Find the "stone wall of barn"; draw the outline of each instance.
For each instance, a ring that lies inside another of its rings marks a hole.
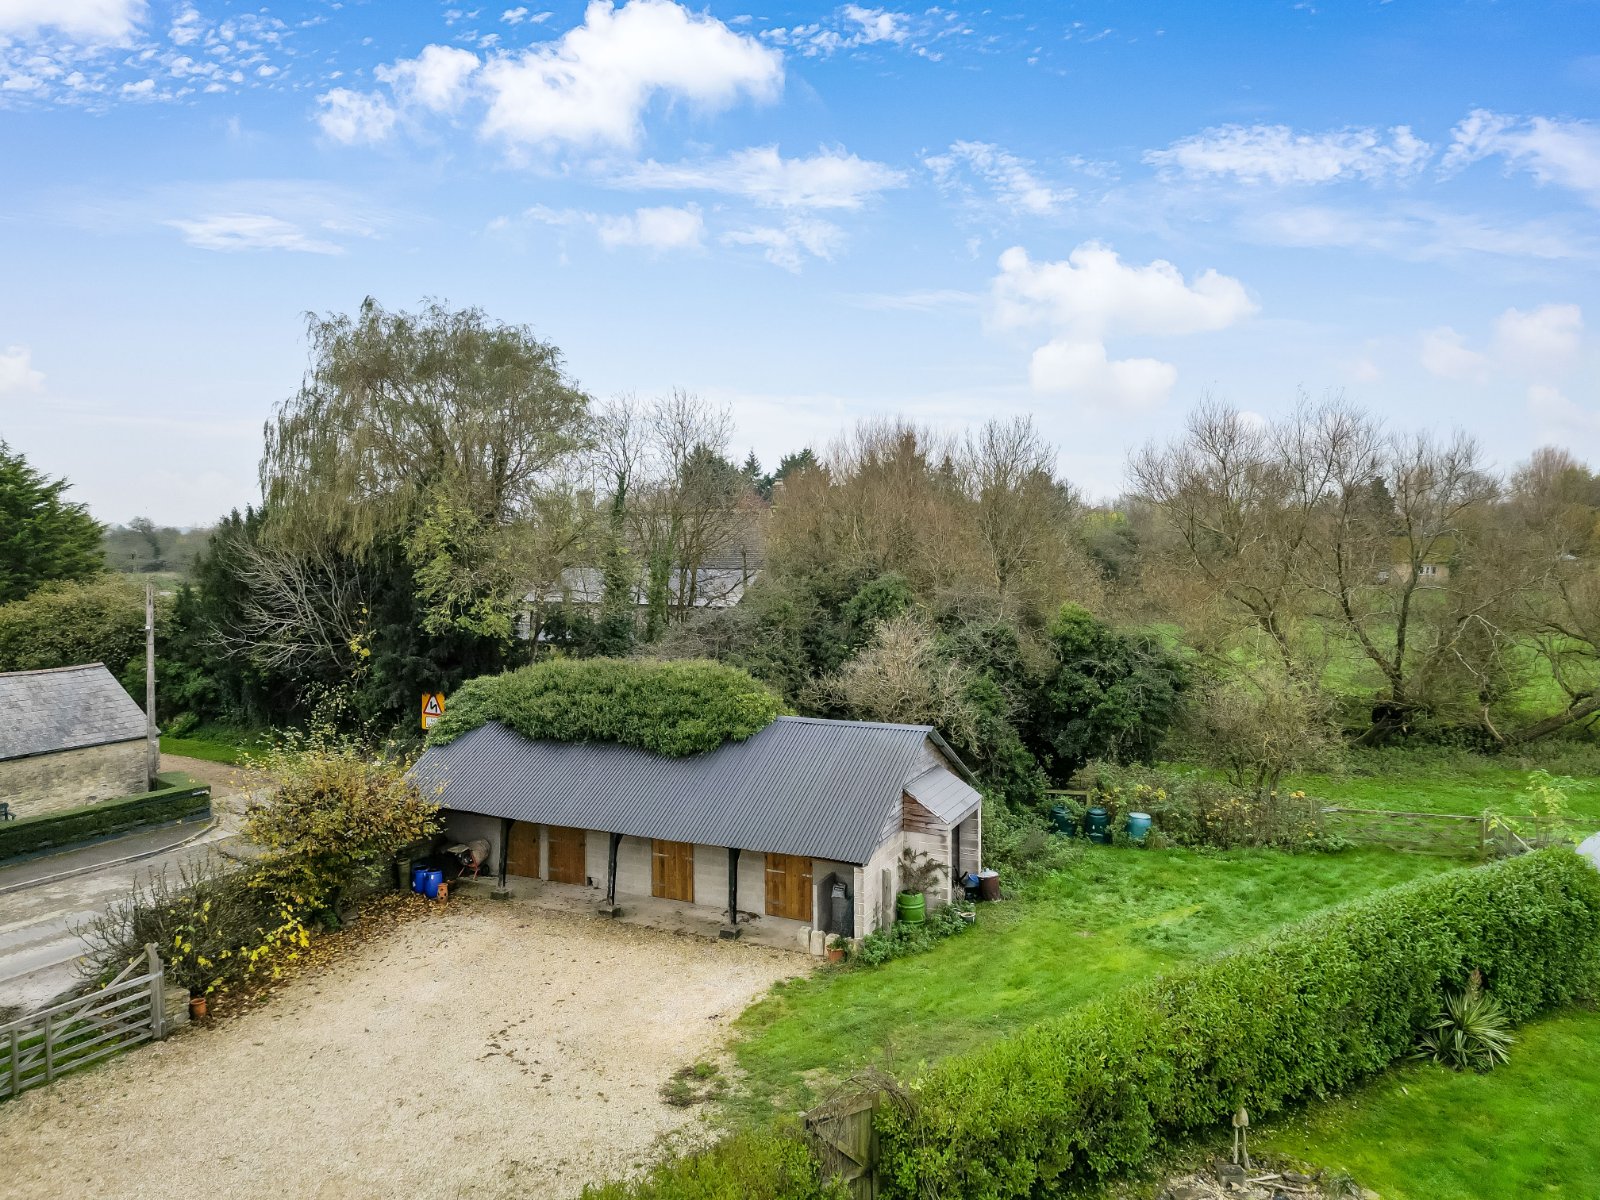
[[[105,745],[0,761],[0,799],[8,803],[13,816],[19,818],[37,816],[111,799],[138,794],[148,790],[147,743],[141,739]]]

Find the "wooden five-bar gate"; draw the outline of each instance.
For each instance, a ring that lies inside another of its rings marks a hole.
[[[88,994],[38,1010],[0,1026],[0,1099],[16,1096],[28,1088],[46,1084],[67,1073],[147,1041],[164,1039],[167,1035],[163,967],[154,945],[147,945],[145,954],[134,959],[111,983]]]

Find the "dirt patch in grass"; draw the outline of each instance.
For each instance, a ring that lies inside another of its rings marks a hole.
[[[0,1153],[8,1186],[21,1194],[83,1194],[168,1198],[174,1186],[198,1186],[210,1196],[390,1197],[397,1196],[567,1197],[590,1182],[643,1165],[657,1139],[696,1121],[698,1106],[678,1107],[662,1099],[675,1073],[686,1066],[697,1090],[710,1082],[695,1077],[694,1064],[715,1061],[732,1018],[772,983],[805,969],[802,956],[734,943],[712,942],[493,901],[456,900],[431,919],[405,922],[281,988],[266,1004],[0,1106]]]

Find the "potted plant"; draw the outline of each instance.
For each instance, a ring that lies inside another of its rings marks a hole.
[[[899,861],[900,887],[896,906],[898,920],[910,924],[920,924],[926,920],[926,892],[937,884],[945,868],[925,852],[906,847],[902,852]]]
[[[835,963],[844,961],[847,956],[849,945],[848,941],[841,935],[836,935],[828,942],[827,953],[828,962]]]

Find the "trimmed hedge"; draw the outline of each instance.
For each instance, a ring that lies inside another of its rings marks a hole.
[[[798,1131],[789,1127],[737,1134],[710,1147],[671,1158],[640,1178],[584,1188],[581,1200],[848,1200],[849,1192],[842,1183],[822,1180],[818,1161]]]
[[[713,750],[728,740],[745,740],[771,723],[782,711],[781,701],[745,671],[706,660],[659,661],[596,658],[584,660],[553,660],[496,676],[484,676],[466,682],[450,697],[446,714],[429,730],[428,745],[442,745],[492,720],[531,738],[571,742],[606,741],[633,745],[674,758]]]
[[[71,809],[0,823],[0,860],[124,832],[143,826],[170,823],[210,810],[210,787],[179,771],[157,775],[161,787],[146,793],[103,801]]]
[[[1295,923],[1236,951],[1131,988],[936,1067],[878,1116],[886,1196],[1032,1197],[1136,1167],[1164,1141],[1200,1130],[1221,1130],[1241,1103],[1257,1119],[1309,1098],[1325,1096],[1382,1069],[1411,1048],[1420,1029],[1437,1013],[1446,987],[1460,987],[1475,967],[1513,1022],[1595,992],[1600,981],[1600,873],[1570,849],[1559,848],[1403,885]]]

